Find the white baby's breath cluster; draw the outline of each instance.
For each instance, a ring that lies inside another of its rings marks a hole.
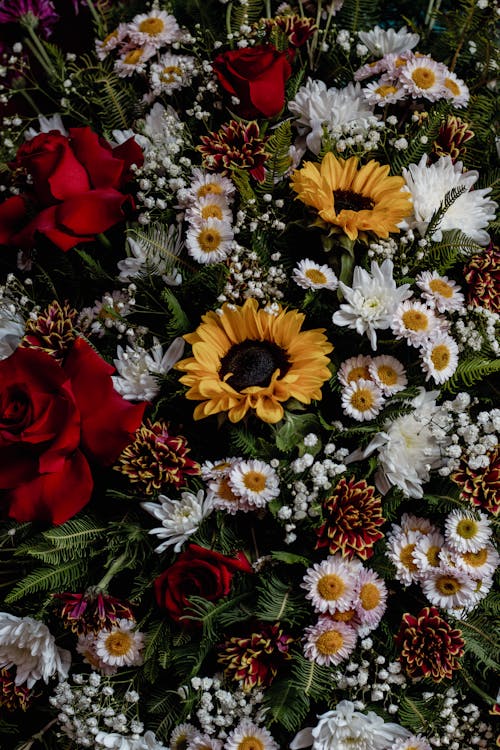
[[[124,290],[114,290],[105,294],[100,300],[95,300],[94,306],[82,308],[78,317],[77,325],[84,333],[96,335],[100,337],[104,336],[106,332],[112,329],[116,330],[119,338],[125,334],[135,335],[126,318],[131,314],[136,303],[135,297],[136,287],[133,283]]]
[[[481,748],[485,750],[494,746],[495,740],[495,734],[492,726],[481,719],[481,712],[475,703],[464,704],[454,687],[449,687],[444,694],[444,704],[440,715],[446,719],[439,732],[428,737],[430,744],[436,748],[445,748],[449,750],[464,750],[464,748]],[[433,701],[440,696],[435,692],[428,692],[427,697]]]
[[[475,409],[470,396],[467,392],[461,392],[453,399],[442,403],[440,424],[436,424],[436,430],[446,430],[450,436],[448,443],[443,450],[443,466],[439,469],[439,473],[444,476],[448,476],[454,471],[458,470],[462,460],[473,470],[488,468],[490,462],[489,453],[494,450],[500,441],[500,409],[494,408],[489,411]]]

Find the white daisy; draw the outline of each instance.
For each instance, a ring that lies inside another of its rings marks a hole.
[[[455,559],[456,565],[463,569],[473,578],[492,578],[500,562],[500,556],[495,548],[492,544],[487,544],[475,552],[467,552],[455,553]]]
[[[277,473],[270,465],[263,461],[255,459],[251,459],[246,461],[242,460],[233,464],[228,473],[228,483],[233,492],[246,503],[253,507],[264,507],[274,498],[280,494],[279,481]]]
[[[309,259],[305,259],[300,261],[293,271],[292,278],[299,286],[305,289],[322,289],[335,290],[338,285],[338,280],[335,274],[330,267],[325,264],[320,265]]]
[[[369,366],[372,361],[371,357],[363,355],[358,355],[345,360],[340,366],[337,375],[338,380],[342,385],[347,386],[356,381],[362,379],[367,380],[371,380]]]
[[[399,339],[406,339],[408,344],[419,347],[432,333],[438,327],[439,323],[433,310],[428,306],[417,300],[406,300],[399,305],[394,312],[393,318],[391,324],[392,333]]]
[[[99,60],[104,60],[110,52],[122,45],[130,41],[128,29],[128,24],[124,23],[120,23],[117,28],[112,31],[102,40],[96,40],[96,53]]]
[[[439,530],[438,528],[432,524],[428,518],[422,517],[409,513],[403,513],[400,521],[401,527],[404,531],[416,531],[423,535],[429,535]]]
[[[228,735],[224,743],[224,750],[279,750],[279,746],[266,728],[258,725],[247,718],[243,718],[239,723]]]
[[[123,77],[127,77],[136,73],[140,73],[144,72],[147,63],[155,53],[155,47],[146,44],[142,46],[134,46],[128,45],[124,47],[120,56],[115,62],[115,70],[118,76]]]
[[[445,521],[445,537],[447,544],[453,548],[458,552],[477,552],[489,542],[492,534],[492,530],[490,522],[486,514],[479,511],[466,511],[459,509],[455,509],[448,516]]]
[[[441,565],[439,568],[430,568],[420,579],[423,592],[431,604],[451,612],[454,610],[469,607],[475,603],[475,582],[463,569]]]
[[[96,645],[97,639],[95,635],[91,633],[87,634],[80,634],[76,646],[76,650],[83,658],[85,662],[92,666],[93,669],[98,671],[105,676],[111,676],[116,674],[118,667],[105,662],[97,655]]]
[[[442,276],[436,271],[424,271],[417,275],[416,280],[416,284],[422,291],[422,296],[428,305],[441,313],[449,312],[463,309],[464,303],[464,297],[458,284],[446,276]]]
[[[377,337],[376,330],[387,330],[390,326],[397,306],[412,295],[408,284],[397,286],[393,278],[393,264],[391,260],[387,259],[379,266],[375,260],[371,262],[371,275],[358,265],[354,269],[352,287],[347,287],[343,282],[339,282],[339,286],[346,300],[334,314],[332,320],[335,325],[346,326],[357,331],[359,335],[368,334],[373,351],[377,346]]]
[[[150,44],[156,49],[164,45],[179,41],[182,35],[181,30],[174,16],[158,9],[153,9],[148,13],[140,14],[134,17],[128,25],[128,29],[131,38],[137,45]]]
[[[389,53],[398,54],[404,51],[413,49],[418,43],[420,37],[417,33],[408,32],[407,27],[403,26],[397,32],[393,28],[383,29],[377,25],[372,30],[358,32],[358,37],[369,50],[374,55],[381,57]]]
[[[417,735],[412,735],[411,737],[403,739],[398,739],[388,750],[433,750],[426,738],[419,734]]]
[[[71,662],[70,652],[56,646],[55,638],[44,623],[29,617],[18,617],[8,613],[0,612],[0,669],[16,667],[15,686],[26,684],[27,689],[31,689],[39,679],[47,683],[55,675],[64,680],[68,674]]]
[[[404,389],[407,384],[407,379],[404,367],[400,361],[389,355],[381,355],[372,359],[368,366],[370,376],[385,396],[390,396]]]
[[[442,238],[442,232],[448,230],[459,230],[481,245],[488,245],[490,238],[485,228],[495,219],[496,203],[487,197],[491,188],[471,190],[480,175],[477,171],[463,172],[463,164],[458,160],[454,165],[450,156],[441,157],[434,163],[427,166],[427,157],[425,153],[418,164],[412,164],[401,172],[413,197],[413,217],[406,220],[411,228],[417,228],[421,235],[425,234],[429,223],[435,212],[439,210],[447,194],[454,188],[462,188],[466,191],[456,199],[443,215],[433,236],[439,242]]]
[[[470,92],[466,84],[452,72],[446,69],[444,76],[444,93],[445,97],[451,99],[454,107],[459,108],[467,106],[470,98]]]
[[[356,597],[355,589],[357,577],[362,566],[356,561],[347,561],[342,559],[341,555],[334,555],[308,569],[300,586],[306,590],[306,598],[310,600],[316,612],[333,614],[338,611],[344,612],[352,608]]]
[[[229,469],[221,471],[217,477],[209,481],[208,486],[207,498],[210,502],[215,510],[222,510],[234,515],[237,511],[248,512],[251,510],[250,504],[234,492],[228,482]]]
[[[354,80],[359,81],[365,80],[381,73],[386,73],[388,66],[385,57],[381,58],[381,59],[367,63],[360,67],[354,74]]]
[[[223,750],[223,746],[222,741],[215,738],[211,738],[209,735],[205,734],[201,735],[197,734],[190,740],[186,747],[186,750]]]
[[[178,55],[166,53],[156,62],[151,65],[149,71],[149,79],[151,88],[155,95],[165,94],[170,95],[175,91],[190,85],[197,71],[195,58],[185,55]]]
[[[426,373],[426,380],[433,379],[435,383],[440,384],[449,379],[457,369],[459,351],[458,346],[454,339],[446,333],[438,331],[432,334],[428,340],[424,341],[421,347],[421,356],[423,368]]]
[[[367,568],[363,568],[359,574],[357,585],[357,594],[356,613],[359,619],[361,625],[372,630],[377,627],[386,609],[386,603],[388,594],[386,586],[383,580],[373,571]]]
[[[191,257],[202,264],[209,264],[219,262],[225,259],[229,253],[231,248],[234,236],[232,228],[230,223],[226,221],[220,221],[216,219],[210,218],[198,224],[200,226],[192,226],[188,231],[186,235],[186,246]]]
[[[212,173],[205,172],[198,168],[194,168],[192,175],[192,181],[190,187],[186,192],[186,196],[188,200],[186,207],[202,198],[209,195],[213,195],[224,196],[229,203],[232,203],[235,193],[235,186],[229,178]]]
[[[97,636],[95,646],[97,656],[106,664],[113,666],[138,666],[143,663],[142,650],[144,646],[144,634],[139,631],[133,631],[135,624],[133,620],[120,619],[115,622],[111,630],[101,630]]]
[[[365,98],[370,106],[384,106],[395,103],[404,98],[407,94],[406,90],[390,79],[383,77],[377,81],[370,82],[362,91]]]
[[[221,475],[227,476],[228,471],[233,464],[240,459],[236,457],[229,457],[213,461],[207,460],[202,464],[200,469],[203,480],[207,481],[213,479],[219,479]]]
[[[167,374],[181,357],[184,349],[184,340],[178,336],[164,353],[160,343],[156,340],[152,348],[148,351],[136,343],[132,345],[127,345],[125,349],[118,345],[117,350],[117,357],[114,362],[118,375],[112,376],[114,388],[126,400],[150,401],[158,395],[161,387],[159,377]]]
[[[224,195],[208,194],[195,201],[186,211],[186,219],[191,225],[199,226],[205,221],[209,219],[214,219],[225,222],[231,223],[233,218],[232,213],[229,207],[227,199]]]
[[[387,540],[386,555],[396,567],[395,579],[407,587],[417,581],[419,570],[414,559],[414,554],[417,544],[421,538],[421,534],[416,531],[404,531],[401,529],[399,533],[394,533],[387,536]]]
[[[418,56],[400,69],[399,76],[400,83],[413,98],[424,97],[431,101],[436,101],[444,97],[444,79],[445,67],[431,58],[426,56]]]
[[[185,750],[188,745],[190,740],[196,735],[197,731],[196,727],[194,725],[187,723],[182,723],[173,730],[170,736],[169,744],[170,750]]]
[[[164,541],[154,550],[159,554],[165,551],[169,546],[174,545],[174,552],[179,552],[185,541],[196,532],[204,519],[209,516],[213,509],[210,499],[205,497],[203,489],[196,494],[187,491],[181,493],[180,500],[175,500],[160,494],[157,502],[143,502],[140,506],[161,522],[161,526],[150,530],[148,534],[153,534]]]
[[[343,388],[341,399],[342,408],[344,413],[359,421],[365,421],[375,418],[380,412],[384,404],[384,398],[382,392],[373,381],[361,378],[352,382]]]
[[[352,626],[342,622],[337,622],[328,617],[320,617],[317,623],[306,628],[304,635],[304,654],[309,660],[325,666],[335,666],[350,656],[356,645],[357,639],[357,632]]]
[[[413,560],[418,569],[419,573],[424,573],[431,568],[438,568],[441,564],[442,560],[441,555],[445,542],[443,535],[437,530],[429,534],[420,536],[415,545],[412,555]]]

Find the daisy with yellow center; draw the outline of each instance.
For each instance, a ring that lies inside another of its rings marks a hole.
[[[410,513],[404,513],[401,517],[400,526],[393,524],[393,529],[397,529],[401,528],[404,532],[410,531],[414,531],[424,535],[429,535],[439,530],[434,526],[428,518],[416,516]]]
[[[462,568],[474,579],[483,578],[489,578],[493,576],[500,562],[500,556],[494,546],[490,543],[475,552],[462,552],[455,559],[458,566]]]
[[[450,378],[456,370],[458,365],[458,346],[454,339],[445,332],[437,332],[424,342],[421,349],[421,353],[423,369],[426,373],[426,380],[433,379],[436,383],[441,384]]]
[[[192,181],[190,186],[183,194],[180,190],[181,205],[188,208],[203,198],[217,196],[222,198],[230,205],[233,201],[235,193],[235,186],[229,178],[216,174],[207,172],[199,168],[194,168],[192,174]]]
[[[399,232],[398,224],[412,212],[411,198],[408,192],[401,192],[404,185],[403,177],[389,176],[389,166],[380,164],[372,160],[360,168],[358,157],[352,157],[346,161],[328,152],[320,164],[305,162],[303,168],[293,173],[291,185],[299,200],[317,210],[320,217],[325,223],[344,233],[352,240],[356,240],[360,233],[372,232],[378,237],[387,238],[390,232]]]
[[[454,107],[461,108],[467,106],[470,98],[470,92],[465,82],[457,77],[453,72],[446,70],[443,83],[444,87],[444,96],[452,101]]]
[[[338,280],[335,274],[330,267],[325,264],[320,265],[309,259],[305,259],[300,261],[294,270],[292,276],[293,280],[301,287],[305,289],[322,289],[335,290],[338,285]]]
[[[385,80],[383,76],[379,81],[371,82],[363,89],[363,93],[368,103],[372,106],[385,106],[396,102],[405,97],[406,94],[405,89],[398,85],[396,80],[389,79]]]
[[[389,355],[381,355],[372,359],[369,365],[369,372],[372,379],[382,392],[384,396],[390,396],[404,389],[407,384],[407,379],[404,367],[400,361]]]
[[[165,53],[158,61],[151,65],[149,71],[151,94],[148,94],[148,98],[152,99],[164,94],[170,95],[177,90],[181,88],[192,84],[193,78],[197,73],[195,59],[190,56]]]
[[[445,543],[444,536],[437,530],[427,535],[422,535],[417,542],[413,551],[413,560],[420,573],[424,573],[431,568],[438,568],[441,564],[441,553]]]
[[[265,422],[275,423],[283,419],[284,411],[282,404],[292,397],[305,404],[321,397],[321,386],[330,376],[328,354],[333,348],[324,335],[323,329],[301,330],[305,316],[297,311],[280,309],[275,313],[259,308],[256,299],[250,298],[242,306],[224,305],[219,313],[210,312],[203,316],[202,322],[195,332],[184,337],[193,348],[193,356],[178,362],[175,368],[185,372],[180,381],[189,388],[186,397],[191,400],[201,401],[194,411],[194,419],[200,419],[225,411],[232,422],[239,422],[249,411]]]
[[[186,750],[187,747],[190,741],[195,735],[197,730],[194,725],[187,723],[182,723],[173,730],[170,737],[169,746],[170,750]]]
[[[131,38],[135,43],[142,44],[148,43],[154,45],[156,49],[163,46],[180,40],[182,33],[174,16],[165,11],[157,10],[153,10],[148,13],[140,14],[134,17],[128,25],[128,30]]]
[[[418,531],[405,531],[401,528],[397,526],[393,526],[393,530],[387,537],[387,547],[386,554],[389,559],[394,564],[396,569],[395,578],[406,587],[416,581],[419,573],[419,569],[414,560],[414,555],[417,544],[422,536]]]
[[[363,568],[360,572],[358,579],[358,598],[356,606],[356,613],[362,627],[372,630],[377,627],[386,609],[386,603],[388,594],[386,586],[383,580],[373,571],[367,568]]]
[[[128,45],[124,49],[122,53],[115,63],[115,70],[119,77],[127,77],[143,71],[147,62],[154,54],[154,48],[147,44],[135,47]]]
[[[264,507],[274,498],[278,496],[280,492],[278,475],[274,469],[268,464],[260,460],[251,460],[245,461],[241,460],[236,462],[229,471],[228,476],[228,483],[230,487],[236,495],[252,507]]]
[[[357,641],[357,633],[353,626],[342,622],[337,622],[328,617],[321,617],[315,625],[307,627],[304,634],[304,654],[309,660],[325,666],[335,666],[347,659],[354,649]]]
[[[338,380],[343,386],[347,386],[361,379],[370,380],[371,378],[369,367],[372,362],[372,358],[370,356],[358,355],[345,360],[340,366],[337,375]]]
[[[247,512],[251,510],[251,506],[239,495],[234,492],[229,483],[228,477],[230,466],[223,471],[220,471],[218,476],[208,482],[208,487],[207,500],[211,503],[214,509],[218,510],[222,510],[233,515],[239,511],[243,512]]]
[[[419,56],[412,60],[408,61],[406,65],[401,68],[399,78],[400,83],[413,98],[417,98],[424,97],[431,101],[435,101],[444,97],[444,76],[445,66],[426,56]]]
[[[189,255],[201,264],[210,264],[219,262],[225,259],[231,250],[234,234],[230,223],[213,218],[208,218],[197,225],[193,225],[186,234],[186,245]]]
[[[483,512],[464,511],[457,509],[449,514],[445,522],[445,537],[447,544],[458,552],[477,552],[489,542],[492,534],[492,529],[488,517]]]
[[[258,725],[246,718],[241,720],[237,726],[230,732],[225,741],[224,746],[224,750],[279,750],[279,747],[270,733],[266,728]]]
[[[422,591],[431,604],[451,612],[469,607],[476,601],[475,588],[475,582],[463,569],[443,565],[438,568],[429,569],[421,580]]]
[[[197,734],[192,738],[187,747],[189,747],[189,750],[223,750],[223,746],[222,741],[215,738],[211,738],[208,734]]]
[[[441,313],[462,309],[464,306],[464,296],[456,282],[450,279],[446,276],[439,275],[437,271],[424,271],[417,276],[416,281],[417,285],[422,291],[422,295],[427,305]]]
[[[409,738],[404,738],[400,739],[392,746],[391,750],[432,750],[432,748],[428,741],[421,735],[413,735]]]
[[[419,347],[438,327],[439,322],[432,309],[418,301],[414,300],[407,300],[399,305],[395,311],[391,327],[394,334],[398,339],[406,339],[408,344]]]
[[[233,218],[227,199],[223,194],[213,193],[209,193],[195,200],[186,212],[186,220],[192,225],[200,226],[206,221],[210,219],[231,223]]]
[[[360,378],[352,382],[343,389],[341,400],[342,408],[345,414],[359,421],[364,421],[372,419],[378,415],[384,404],[384,399],[381,391],[373,381]]]
[[[358,574],[362,567],[361,563],[356,560],[344,560],[340,554],[327,557],[321,564],[316,563],[312,568],[308,569],[301,585],[306,591],[306,598],[310,600],[316,612],[332,614],[338,611],[345,612],[353,608],[356,597],[355,588]]]
[[[137,666],[143,663],[142,652],[144,645],[144,636],[141,632],[133,630],[135,622],[130,620],[121,619],[115,623],[113,629],[109,631],[103,630],[98,634],[95,647],[97,655],[102,662],[111,666]]]

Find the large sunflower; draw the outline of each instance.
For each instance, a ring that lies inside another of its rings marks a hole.
[[[282,403],[293,397],[302,403],[321,398],[321,385],[330,377],[328,353],[333,349],[320,328],[301,332],[305,315],[293,310],[289,311],[281,309],[275,314],[259,309],[256,299],[247,299],[243,306],[224,305],[220,313],[208,312],[195,332],[184,337],[192,346],[193,356],[178,362],[175,368],[187,372],[179,380],[188,387],[187,399],[202,401],[194,410],[194,419],[200,419],[226,410],[232,423],[241,420],[249,410],[254,410],[258,417],[267,423],[277,423],[283,416]]]
[[[320,164],[305,162],[304,167],[294,172],[291,185],[302,202],[317,209],[322,220],[328,224],[336,225],[352,240],[358,239],[358,232],[374,232],[379,238],[387,238],[390,232],[399,232],[398,223],[412,212],[411,197],[410,193],[401,191],[406,182],[400,176],[388,176],[389,166],[380,164],[373,160],[358,169],[358,157],[352,157],[347,160],[337,158],[329,151]]]

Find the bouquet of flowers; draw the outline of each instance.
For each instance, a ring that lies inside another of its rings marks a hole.
[[[226,750],[473,750],[498,745],[493,717],[500,712],[494,678],[500,662],[497,530],[500,505],[500,251],[495,216],[499,190],[496,80],[500,58],[495,40],[498,1],[254,0],[1,0],[0,289],[0,745],[5,749]]]

